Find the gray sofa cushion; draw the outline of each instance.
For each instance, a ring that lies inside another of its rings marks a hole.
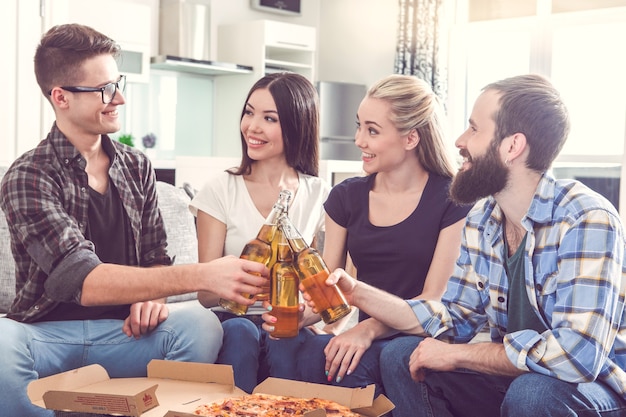
[[[197,262],[197,241],[195,225],[195,220],[188,207],[190,198],[184,190],[164,182],[157,182],[157,189],[159,201],[159,206],[164,221],[168,242],[168,253],[174,260],[174,264],[188,264]],[[172,296],[167,299],[169,303],[184,301],[196,298],[196,293],[183,294],[185,295]]]
[[[0,313],[6,313],[15,296],[15,277],[14,260],[11,253],[9,232],[4,214],[0,209]],[[0,167],[0,180],[6,171],[6,167]]]

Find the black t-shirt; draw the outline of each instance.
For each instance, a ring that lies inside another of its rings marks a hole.
[[[129,219],[124,209],[117,190],[110,181],[107,191],[102,195],[90,187],[89,220],[86,236],[95,246],[95,252],[102,262],[123,265],[130,265],[127,235],[132,233]],[[129,305],[98,306],[86,307],[73,303],[62,303],[42,319],[45,321],[104,319],[125,319],[129,313]]]
[[[382,227],[371,224],[369,220],[369,193],[373,185],[376,173],[365,177],[349,178],[333,187],[324,206],[327,213],[337,224],[347,229],[347,248],[356,267],[359,280],[406,299],[413,298],[421,293],[433,256],[440,231],[465,217],[472,206],[457,206],[449,198],[448,191],[451,180],[431,173],[416,209],[406,219],[395,225]],[[360,320],[366,318],[366,314],[360,313]],[[459,251],[459,247],[451,250]]]

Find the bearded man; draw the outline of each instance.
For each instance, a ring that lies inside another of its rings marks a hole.
[[[568,136],[570,124],[567,110],[553,84],[541,76],[524,74],[487,85],[475,103],[467,130],[455,141],[464,162],[451,187],[450,196],[458,203],[476,203],[468,215],[463,231],[460,257],[441,301],[403,300],[369,286],[338,270],[331,274],[326,284],[339,284],[349,302],[388,326],[413,335],[391,340],[381,353],[380,364],[385,392],[396,406],[392,416],[478,417],[501,416],[626,416],[626,351],[624,231],[617,210],[604,198],[575,180],[555,180],[548,171]],[[487,325],[490,331],[491,342],[468,343]]]

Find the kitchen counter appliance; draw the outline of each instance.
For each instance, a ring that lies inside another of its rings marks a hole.
[[[362,84],[324,81],[320,81],[316,84],[320,100],[320,158],[324,160],[361,160],[361,151],[355,146],[354,139],[356,128],[356,115],[359,105],[366,93],[366,86]]]

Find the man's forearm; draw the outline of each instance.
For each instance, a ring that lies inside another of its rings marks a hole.
[[[498,343],[484,342],[482,343],[455,344],[456,351],[455,355],[457,367],[467,369],[486,374],[505,376],[516,376],[526,372],[515,367],[511,362],[506,355],[504,345]]]
[[[410,306],[405,300],[359,281],[352,294],[351,301],[358,308],[390,328],[409,334],[423,334],[423,329]]]
[[[126,304],[131,304],[142,301],[164,299],[171,295],[183,294],[194,291],[195,284],[188,278],[193,275],[186,268],[194,268],[194,264],[179,266],[175,268],[145,268],[133,267],[110,264],[101,264],[90,272],[84,280],[80,303],[86,306]],[[162,274],[162,279],[157,276]]]

